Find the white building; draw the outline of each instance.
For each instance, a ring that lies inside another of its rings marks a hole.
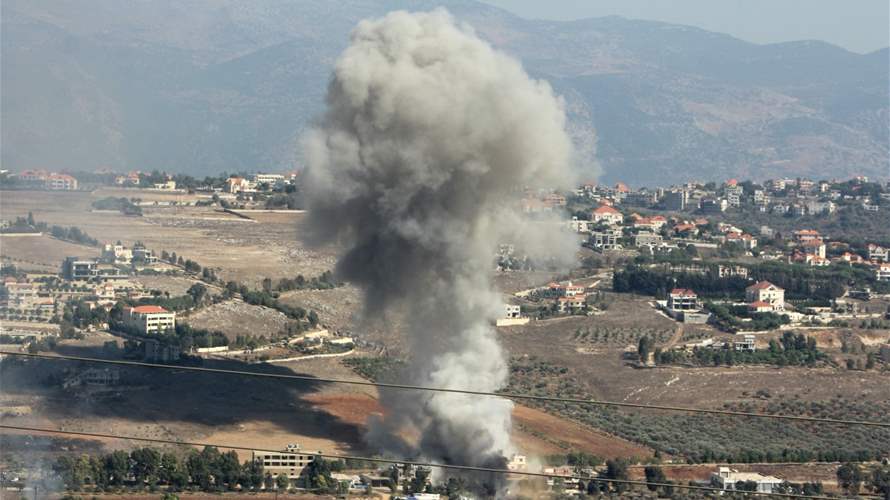
[[[876,269],[876,279],[879,281],[890,281],[890,264],[886,263],[881,263]]]
[[[890,261],[890,248],[885,248],[875,244],[868,244],[868,258],[869,260],[885,262]]]
[[[257,173],[254,177],[254,183],[257,187],[261,184],[266,184],[272,187],[285,184],[287,180],[283,174]]]
[[[175,330],[175,313],[168,311],[162,307],[154,305],[142,305],[144,306],[129,307],[124,309],[124,320],[126,324],[138,330],[144,334],[159,334],[169,330]]]
[[[510,319],[516,319],[521,317],[521,306],[517,305],[509,304],[505,304],[505,318]]]
[[[756,492],[771,493],[780,485],[784,482],[782,479],[772,476],[765,476],[758,473],[741,472],[725,467],[720,467],[717,472],[712,473],[712,484],[726,491],[736,491],[738,483],[742,483],[751,482],[756,483]]]
[[[697,295],[694,291],[689,289],[675,288],[669,294],[667,307],[673,311],[695,311],[699,310],[699,307]]]
[[[735,351],[746,351],[751,352],[755,351],[756,339],[755,335],[750,334],[746,334],[742,336],[742,340],[734,340],[732,344]]]
[[[615,225],[623,223],[623,216],[619,211],[612,207],[607,205],[602,205],[591,212],[591,219],[595,222],[602,222],[609,225]]]
[[[132,261],[133,255],[133,251],[119,242],[114,244],[106,243],[103,248],[102,255],[102,260],[107,263],[128,264]]]
[[[314,455],[300,453],[300,449],[298,445],[289,444],[283,452],[262,451],[255,450],[252,454],[253,460],[262,463],[264,471],[269,473],[274,476],[285,475],[290,479],[295,479],[299,478],[304,467],[313,461]]]
[[[749,303],[761,302],[769,304],[773,307],[773,310],[784,310],[784,289],[781,288],[767,281],[761,281],[746,288],[746,301]]]

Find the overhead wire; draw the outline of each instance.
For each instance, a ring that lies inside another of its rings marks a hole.
[[[393,389],[425,391],[537,401],[598,406],[606,406],[703,414],[785,420],[826,424],[867,426],[871,427],[890,428],[890,422],[828,418],[715,409],[710,409],[604,400],[535,395],[509,392],[493,392],[403,384],[343,379],[305,375],[268,373],[251,371],[180,365],[169,365],[136,361],[114,360],[76,356],[5,351],[0,351],[0,356],[4,355],[42,359],[75,361],[123,366],[244,376],[325,383],[344,384]]]
[[[685,484],[610,478],[590,477],[579,474],[562,474],[524,471],[465,465],[447,464],[388,458],[354,456],[349,455],[307,451],[290,453],[297,455],[310,455],[335,460],[344,460],[425,467],[433,467],[468,472],[478,472],[533,477],[577,480],[634,486],[641,486],[661,488],[673,488],[721,493],[727,491],[716,487]],[[36,427],[4,424],[0,423],[0,429],[107,439],[114,439],[163,444],[198,447],[212,447],[224,449],[265,453],[282,453],[282,451],[223,444],[130,436],[107,433],[80,431],[69,431]],[[834,497],[786,493],[771,493],[755,491],[740,492],[741,493],[760,496],[811,499],[830,499]]]

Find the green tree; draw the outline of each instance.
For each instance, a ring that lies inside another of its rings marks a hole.
[[[105,473],[108,478],[110,483],[116,485],[122,485],[128,476],[130,471],[130,459],[129,455],[126,451],[118,450],[111,453],[105,457]]]
[[[290,480],[286,474],[282,473],[276,477],[276,485],[277,489],[282,490],[287,490],[290,485]]]
[[[862,480],[862,473],[858,465],[849,462],[842,465],[837,469],[836,474],[839,486],[849,494],[852,495],[858,494]]]
[[[661,467],[652,465],[650,466],[646,466],[644,470],[645,476],[648,483],[666,483],[666,477]],[[647,484],[647,488],[651,491],[656,491],[660,486],[652,484]]]

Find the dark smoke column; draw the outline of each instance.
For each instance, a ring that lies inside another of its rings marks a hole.
[[[489,282],[496,243],[524,231],[522,221],[513,208],[522,187],[565,185],[571,150],[562,103],[545,82],[531,80],[516,61],[492,49],[467,27],[457,25],[447,12],[439,10],[428,13],[394,12],[381,19],[362,21],[353,32],[351,43],[336,64],[327,99],[327,111],[305,140],[310,226],[317,241],[337,241],[348,249],[337,265],[338,276],[365,289],[365,313],[374,318],[394,306],[407,313],[410,368],[405,380],[416,384],[486,391],[500,389],[508,379],[508,366],[490,323],[504,312],[502,301]],[[371,424],[371,440],[389,451],[460,464],[499,464],[510,451],[511,402],[490,398],[394,391],[381,394],[388,416]],[[544,231],[534,231],[521,242],[530,247],[561,247],[559,239]],[[422,437],[419,443],[406,444],[394,432],[407,427],[414,427]]]

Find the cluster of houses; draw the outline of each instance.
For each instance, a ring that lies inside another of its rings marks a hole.
[[[294,172],[286,174],[270,173],[257,173],[250,177],[234,175],[229,177],[226,181],[226,191],[231,194],[249,193],[253,193],[264,190],[269,190],[291,184],[296,180],[298,174]]]
[[[70,301],[75,300],[90,308],[103,307],[109,310],[120,299],[136,300],[149,296],[141,284],[129,279],[133,270],[149,268],[160,270],[169,266],[159,262],[153,252],[139,242],[130,248],[118,242],[105,244],[99,257],[84,258],[71,256],[65,258],[61,267],[61,283],[56,275],[36,273],[5,277],[0,295],[0,314],[7,318],[33,319],[44,321],[61,314],[63,306]],[[141,331],[150,332],[174,326],[173,321],[155,316],[157,312],[153,311],[145,317],[137,311],[131,322]]]
[[[703,310],[701,302],[696,292],[690,289],[680,288],[674,288],[669,293],[666,301],[659,301],[658,305],[669,315],[679,321],[690,323],[706,323],[711,315]],[[767,281],[760,281],[747,287],[745,291],[745,299],[749,313],[761,313],[770,312],[781,313],[786,310],[785,297],[785,290]],[[730,267],[720,266],[722,272],[736,272]]]
[[[22,183],[30,187],[52,190],[64,190],[69,191],[78,189],[78,183],[77,179],[70,175],[62,173],[52,172],[44,170],[25,170],[14,176]]]

